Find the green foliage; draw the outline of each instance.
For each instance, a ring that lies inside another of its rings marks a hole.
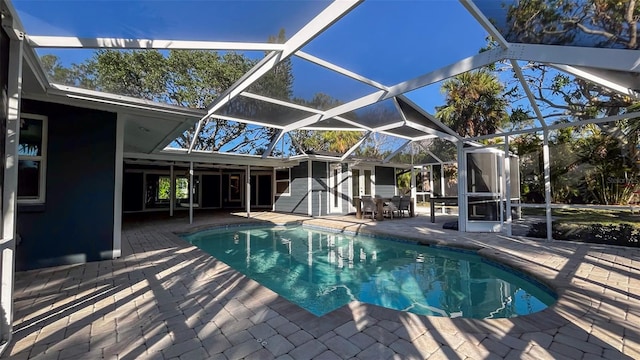
[[[576,45],[585,44],[596,47],[604,47],[634,49],[638,48],[637,36],[638,36],[637,20],[640,15],[640,10],[636,5],[635,1],[601,0],[569,1],[565,0],[526,0],[511,3],[507,8],[506,38],[513,42],[553,44],[558,45]]]
[[[640,229],[630,224],[619,224],[615,225],[594,223],[590,224],[576,224],[562,223],[554,221],[552,225],[553,239],[560,240],[579,241],[588,243],[592,243],[636,247],[640,247]],[[547,233],[546,222],[532,224],[526,236],[540,238],[547,238]]]
[[[436,117],[459,134],[466,137],[472,137],[494,133],[506,124],[509,118],[506,110],[507,106],[507,99],[503,96],[504,86],[494,74],[484,69],[463,73],[444,82],[441,89],[445,96],[446,105],[437,107]]]

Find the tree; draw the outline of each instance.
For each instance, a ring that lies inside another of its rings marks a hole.
[[[325,131],[307,130],[295,130],[290,133],[293,139],[301,145],[305,150],[309,150],[333,152],[339,154],[343,154],[358,142],[362,138],[363,133],[359,131],[352,131],[330,130]],[[307,100],[299,98],[292,99],[293,102],[300,105],[321,110],[326,110],[341,105],[340,101],[324,93],[316,93],[311,100]],[[353,112],[344,116],[351,118],[355,116]]]
[[[549,44],[634,49],[638,49],[638,33],[637,22],[640,15],[640,10],[636,5],[635,0],[622,1],[614,0],[594,0],[576,1],[554,0],[522,0],[508,5],[505,29],[506,38],[512,42]]]
[[[518,1],[509,5],[503,32],[509,41],[515,42],[627,49],[639,49],[637,23],[640,13],[635,1],[590,0],[580,1],[541,0]],[[567,176],[573,179],[583,179],[581,185],[566,190],[570,193],[579,194],[580,201],[602,203],[624,203],[630,198],[629,189],[637,191],[640,187],[632,184],[626,188],[611,186],[602,180],[604,168],[609,172],[608,177],[616,179],[637,179],[640,174],[639,160],[640,128],[638,119],[624,119],[616,121],[587,126],[577,126],[571,130],[572,136],[567,139],[570,147],[575,146],[576,161],[582,165]],[[544,64],[528,63],[522,67],[525,78],[547,122],[570,122],[623,114],[636,110],[640,103],[632,97],[566,74]],[[567,168],[558,168],[562,173]],[[556,188],[554,199],[559,192]],[[497,25],[501,22],[492,19]]]
[[[53,55],[44,55],[41,59],[50,78],[56,82],[181,106],[193,108],[204,108],[239,79],[258,62],[233,52],[220,53],[215,51],[169,50],[171,51],[145,50],[124,51],[104,49],[95,52],[93,57],[80,64],[74,64],[68,68],[61,65],[59,59]],[[249,152],[263,151],[277,132],[271,129],[213,117],[206,120],[195,142],[195,149],[217,151],[224,147],[226,151]],[[254,84],[254,89],[260,89],[260,94],[288,99],[291,95],[293,78],[290,60],[286,59]],[[283,110],[276,106],[238,97],[219,110],[224,114],[244,118],[252,118],[256,114],[262,114],[267,118],[280,116]],[[190,129],[174,141],[181,147],[188,147],[192,141],[195,129]],[[283,29],[276,37],[270,37],[269,41],[282,42],[286,41]]]
[[[504,86],[494,74],[485,69],[480,69],[458,75],[444,82],[441,89],[445,96],[446,105],[436,108],[436,117],[459,134],[466,137],[472,137],[494,133],[508,122],[509,118],[507,112],[507,99],[503,96]]]

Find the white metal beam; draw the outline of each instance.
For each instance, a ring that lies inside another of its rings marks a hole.
[[[342,161],[343,161],[351,155],[355,150],[361,146],[364,141],[373,133],[369,131],[370,132],[365,133],[365,135],[355,144],[345,153],[342,155],[341,160]]]
[[[406,103],[419,113],[425,117],[440,128],[443,131],[438,131],[439,133],[443,132],[448,134],[454,137],[460,141],[464,141],[464,138],[452,129],[447,126],[434,116],[432,115],[421,107],[405,96],[403,95],[399,95],[398,98]],[[403,117],[406,118],[406,115],[400,110]],[[401,108],[398,106],[399,110]]]
[[[373,131],[376,132],[380,132],[389,130],[401,127],[405,125],[405,121],[401,120],[403,121],[399,121],[392,123],[383,125],[373,128]]]
[[[388,87],[375,81],[365,77],[346,69],[307,53],[300,50],[295,53],[295,55],[301,58],[316,64],[332,71],[343,75],[371,86],[383,90],[388,90]]]
[[[189,108],[146,100],[128,96],[112,94],[108,93],[52,83],[51,87],[48,91],[49,95],[54,95],[93,102],[103,104],[115,105],[120,107],[138,109],[183,116],[193,118],[199,118],[206,113],[202,110]],[[176,119],[167,117],[167,119]],[[111,111],[115,110],[111,107]]]
[[[532,61],[543,63],[560,64],[575,66],[583,66],[627,72],[640,72],[640,52],[633,50],[579,47],[550,45],[528,44],[511,44],[507,51],[506,57],[510,59]]]
[[[460,0],[461,3],[480,24],[491,36],[503,49],[507,49],[509,47],[509,43],[502,35],[493,24],[475,4],[472,0]]]
[[[535,97],[531,91],[519,65],[516,60],[510,60],[516,75],[519,80],[534,111],[538,120],[544,129],[547,125],[542,113],[537,105]]]
[[[631,89],[628,87],[615,82],[611,79],[607,79],[602,77],[598,75],[593,74],[588,71],[584,69],[580,69],[573,66],[565,65],[548,64],[551,66],[561,71],[566,72],[580,78],[604,87],[612,90],[623,95],[630,96],[636,99],[640,99],[640,94],[636,91]]]
[[[413,141],[409,140],[402,145],[394,151],[384,159],[383,158],[383,163],[387,163],[395,156],[399,153],[408,145],[412,143],[412,142]]]
[[[55,36],[31,36],[26,37],[29,45],[35,48],[70,48],[99,49],[103,48],[122,49],[168,49],[191,50],[218,50],[241,51],[281,51],[285,48],[283,44],[270,43],[228,42],[198,41],[166,40],[138,39],[110,38],[86,38]]]
[[[284,44],[284,49],[278,52],[274,51],[265,56],[258,64],[236,82],[207,107],[207,114],[200,120],[194,136],[194,140],[190,145],[189,152],[191,152],[202,126],[202,122],[236,96],[241,93],[280,62],[287,58],[297,51],[346,14],[364,0],[345,0],[343,1],[335,1],[325,8],[323,11],[310,21]]]
[[[290,108],[313,113],[321,113],[324,111],[313,108],[297,104],[282,100],[276,99],[269,97],[244,91],[239,95],[244,97],[253,99],[278,105]]]
[[[438,138],[438,136],[433,134],[426,134],[428,135],[424,135],[412,138],[413,141],[427,140],[428,139]]]
[[[283,138],[284,134],[285,134],[284,131],[280,130],[276,136],[274,137],[264,153],[262,155],[262,159],[266,158],[271,155],[272,152],[275,146],[279,140]]]
[[[308,126],[314,123],[341,115],[375,103],[428,85],[465,72],[500,61],[506,58],[507,50],[496,48],[467,58],[410,80],[391,86],[388,91],[380,90],[373,93],[354,100],[325,111],[321,118],[315,115],[302,119],[287,126],[285,130],[289,131]]]
[[[620,120],[624,119],[640,117],[640,112],[631,112],[633,113],[628,113],[617,115],[600,118],[595,118],[565,123],[560,123],[549,125],[545,128],[548,130],[560,129],[568,127],[585,125],[588,124],[595,124]],[[479,136],[467,139],[468,141],[472,141],[496,138],[504,136],[508,136],[529,133],[539,132],[546,129],[538,126],[537,128],[523,129],[500,133]]]
[[[415,123],[411,121],[407,121],[406,124],[407,126],[412,128],[423,132],[428,134],[435,135],[446,140],[454,142],[459,142],[458,138],[431,128],[420,124]]]
[[[427,147],[420,143],[417,144],[422,147],[426,152],[438,162],[440,163],[444,163],[443,161],[430,150]]]

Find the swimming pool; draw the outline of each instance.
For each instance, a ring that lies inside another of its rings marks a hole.
[[[507,318],[534,313],[544,309],[556,301],[555,295],[542,285],[503,266],[486,260],[472,252],[419,245],[412,243],[367,236],[348,235],[296,226],[279,227],[243,227],[207,230],[183,236],[186,240],[245,275],[319,317],[354,300],[398,310],[433,316],[480,318]]]

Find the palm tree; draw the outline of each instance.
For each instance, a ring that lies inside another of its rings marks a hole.
[[[444,82],[440,90],[446,95],[446,105],[437,107],[436,116],[445,124],[461,135],[470,137],[491,134],[508,122],[507,101],[503,95],[504,86],[494,74],[482,69],[461,74]]]

